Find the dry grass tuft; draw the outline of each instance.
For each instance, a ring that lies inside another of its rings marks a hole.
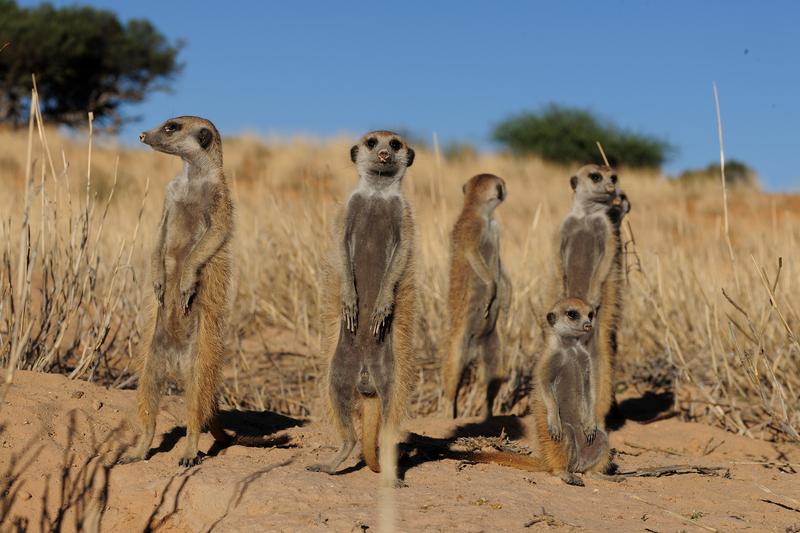
[[[634,206],[624,229],[628,289],[621,335],[619,389],[673,388],[684,417],[703,420],[741,434],[767,439],[795,439],[800,422],[800,317],[797,306],[800,271],[800,198],[740,189],[728,190],[726,223],[718,184],[683,185],[622,169],[621,181]],[[143,300],[151,296],[145,261],[154,237],[166,182],[180,171],[177,159],[104,141],[68,138],[46,128],[34,114],[28,132],[0,131],[0,365],[63,373],[117,387],[134,386],[133,361],[141,334]],[[348,156],[349,140],[270,142],[244,137],[225,139],[225,164],[237,207],[237,295],[230,339],[231,356],[224,387],[224,403],[240,408],[269,409],[291,415],[318,416],[323,361],[319,353],[320,268],[334,211],[356,182]],[[499,394],[504,412],[524,413],[529,405],[532,368],[542,344],[541,318],[552,302],[547,301],[554,252],[553,236],[570,203],[569,169],[500,154],[444,159],[422,149],[404,184],[416,210],[418,226],[418,264],[422,298],[419,385],[412,407],[416,415],[437,412],[440,406],[439,343],[444,333],[448,235],[461,204],[461,184],[477,172],[494,172],[508,181],[509,200],[498,209],[504,260],[514,285],[511,313],[500,320],[510,378]],[[480,402],[471,386],[466,389],[467,414],[477,412]]]

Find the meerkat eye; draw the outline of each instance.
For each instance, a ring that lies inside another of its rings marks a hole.
[[[566,314],[569,319],[574,321],[578,319],[579,317],[579,313],[575,310],[568,310]]]
[[[618,179],[617,175],[613,174],[610,177],[610,181],[614,184],[616,184],[618,180]]]
[[[373,137],[370,137],[366,142],[367,147],[371,150],[372,149],[377,145],[377,139]]]
[[[588,314],[588,319],[591,320],[592,320],[594,316],[594,312],[592,311],[591,310]]]
[[[176,131],[176,125],[173,123],[168,123],[163,127],[163,131],[168,134],[170,134]]]
[[[599,183],[602,179],[602,175],[599,173],[591,173],[589,176],[592,180],[595,183]]]
[[[392,139],[389,144],[389,145],[393,150],[397,151],[401,149],[402,145],[400,141],[396,139]]]

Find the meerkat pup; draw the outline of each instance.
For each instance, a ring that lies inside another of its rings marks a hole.
[[[157,235],[157,242],[151,257],[151,271],[155,304],[149,312],[148,327],[145,333],[137,396],[141,433],[134,448],[121,462],[131,462],[146,458],[153,440],[162,384],[169,373],[181,378],[185,389],[187,412],[187,443],[179,464],[186,467],[198,464],[203,459],[198,450],[199,434],[208,423],[216,440],[227,441],[228,437],[216,421],[217,397],[224,357],[223,339],[231,302],[231,240],[233,229],[233,207],[223,171],[222,146],[219,132],[210,121],[199,117],[183,116],[170,119],[158,127],[142,133],[139,140],[158,151],[180,157],[184,162],[184,172],[169,183]]]
[[[507,196],[505,183],[502,178],[489,174],[480,174],[471,178],[463,187],[464,205],[451,233],[450,279],[448,303],[450,324],[443,367],[444,392],[449,411],[455,419],[458,415],[457,404],[459,390],[468,366],[479,359],[482,363],[485,389],[485,413],[487,418],[492,415],[493,404],[502,380],[502,367],[499,350],[500,342],[496,326],[500,309],[507,313],[510,303],[510,282],[501,265],[499,227],[493,216],[495,209]]]
[[[602,427],[613,402],[613,370],[616,351],[616,330],[618,325],[623,282],[620,231],[621,220],[631,207],[626,194],[620,191],[616,173],[608,167],[585,165],[569,180],[574,193],[573,208],[562,224],[560,232],[560,251],[558,264],[560,269],[561,297],[576,297],[599,305],[596,330],[594,335],[597,353],[596,364],[596,416]]]
[[[324,284],[323,319],[329,333],[323,348],[329,355],[328,392],[334,422],[343,441],[340,450],[329,463],[311,465],[307,469],[333,474],[352,451],[357,440],[353,417],[360,409],[362,427],[361,442],[363,457],[370,469],[380,473],[384,484],[397,484],[396,451],[400,423],[406,409],[413,382],[417,295],[414,271],[414,223],[411,208],[401,189],[403,177],[414,160],[415,153],[398,134],[387,131],[375,131],[367,134],[351,149],[350,156],[358,171],[359,180],[336,224],[333,257],[327,269]]]
[[[547,315],[547,343],[545,351],[537,362],[535,372],[536,388],[533,409],[538,445],[538,455],[529,456],[506,452],[445,452],[451,457],[489,463],[494,463],[530,471],[540,471],[558,474],[568,484],[582,486],[583,482],[576,474],[589,472],[602,478],[601,472],[609,463],[609,446],[607,434],[596,424],[594,400],[597,384],[594,371],[596,354],[592,349],[592,339],[596,310],[579,298],[567,298],[557,302]]]

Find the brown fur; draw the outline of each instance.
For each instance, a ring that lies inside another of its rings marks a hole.
[[[332,238],[332,251],[324,269],[322,316],[325,331],[323,349],[330,362],[327,381],[330,414],[344,443],[339,453],[329,464],[310,465],[309,469],[333,474],[349,453],[356,439],[351,418],[360,411],[362,422],[361,444],[365,461],[372,470],[383,472],[384,480],[396,482],[396,465],[390,449],[396,447],[400,424],[405,416],[414,382],[415,357],[413,345],[416,332],[417,300],[414,261],[415,228],[412,210],[398,188],[406,167],[413,158],[413,151],[395,134],[388,132],[370,132],[350,151],[359,170],[360,184],[337,217]],[[386,266],[348,263],[380,256],[383,250],[374,248],[376,236],[388,219],[370,221],[365,218],[375,211],[399,209],[398,240]],[[377,152],[386,149],[390,140],[400,140],[404,146],[391,157],[399,170],[397,174],[382,175],[373,169]],[[390,312],[385,319],[379,311],[382,290],[391,291]],[[355,287],[356,305],[349,306],[345,300],[349,286]],[[373,234],[361,234],[352,240],[354,248],[347,249],[349,231],[367,231]],[[382,278],[391,272],[397,276],[393,288],[385,287]],[[390,358],[390,368],[375,366],[381,354]],[[372,149],[367,147],[367,140],[374,137],[381,142]],[[377,273],[367,274],[373,268],[387,268],[383,276]],[[395,257],[403,261],[392,268]],[[342,379],[347,390],[342,399]],[[380,281],[380,290],[374,285]]]
[[[590,360],[569,360],[570,346],[566,335],[576,335],[572,328],[564,334],[567,310],[577,310],[585,323],[592,309],[587,303],[575,298],[568,298],[558,302],[548,315],[551,327],[548,331],[548,347],[537,363],[535,372],[536,380],[536,393],[533,410],[538,448],[537,455],[528,456],[507,452],[454,452],[447,455],[479,462],[488,462],[530,471],[540,471],[558,474],[569,484],[583,485],[576,473],[600,473],[609,463],[609,447],[606,433],[592,424],[594,415],[591,392],[574,379],[594,370]],[[597,356],[591,353],[591,329],[578,341],[584,354],[593,359]],[[551,425],[551,415],[548,411],[547,393],[552,394],[557,425]]]
[[[510,304],[510,282],[502,267],[499,246],[499,229],[493,218],[494,209],[507,197],[505,183],[502,178],[489,174],[481,174],[473,177],[464,185],[464,205],[451,233],[450,256],[450,278],[448,308],[450,322],[443,367],[444,394],[453,417],[457,417],[458,392],[467,367],[478,359],[482,358],[486,416],[491,416],[493,403],[503,375],[503,368],[500,351],[500,341],[496,327],[500,307],[506,313]]]
[[[158,240],[152,256],[153,304],[149,306],[139,369],[140,382],[137,393],[138,415],[143,429],[136,446],[121,462],[129,462],[146,458],[152,443],[162,384],[168,374],[177,375],[184,384],[187,410],[187,444],[179,464],[190,467],[203,459],[198,453],[199,434],[208,424],[216,440],[231,441],[216,419],[218,391],[225,354],[224,338],[231,304],[232,263],[230,245],[233,229],[233,206],[222,169],[222,151],[219,133],[209,121],[195,117],[179,117],[141,135],[142,140],[157,150],[179,156],[188,161],[185,174],[174,179],[168,187]],[[168,133],[169,124],[178,129]]]
[[[559,259],[557,263],[560,286],[558,297],[579,297],[599,307],[594,339],[596,346],[596,376],[597,384],[595,410],[599,426],[605,428],[605,419],[613,402],[614,367],[616,355],[616,333],[620,317],[623,276],[619,224],[621,216],[614,222],[611,213],[619,210],[621,193],[614,170],[608,167],[586,164],[571,180],[575,194],[573,209],[561,226]],[[590,177],[595,172],[603,178],[594,184]]]

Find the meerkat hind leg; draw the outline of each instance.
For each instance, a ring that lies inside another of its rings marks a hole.
[[[118,460],[120,465],[147,459],[155,434],[156,420],[159,408],[161,382],[160,369],[156,365],[150,353],[147,353],[137,392],[138,416],[141,427],[137,442],[133,449]]]
[[[329,463],[318,463],[307,466],[306,469],[310,471],[323,472],[333,475],[341,464],[350,456],[357,442],[352,416],[353,404],[355,400],[354,395],[354,380],[348,381],[348,376],[338,376],[334,374],[331,381],[331,393],[332,409],[335,423],[342,438],[342,443],[338,452]]]
[[[470,348],[468,339],[465,330],[461,329],[457,334],[460,341],[452,341],[450,349],[444,364],[443,382],[444,393],[446,400],[446,412],[455,420],[458,416],[458,398],[461,386],[465,376],[468,360],[467,353]]]
[[[486,389],[485,404],[485,418],[488,419],[492,417],[494,404],[503,380],[501,373],[500,349],[500,341],[495,329],[481,341],[481,354],[484,366],[484,380]]]

